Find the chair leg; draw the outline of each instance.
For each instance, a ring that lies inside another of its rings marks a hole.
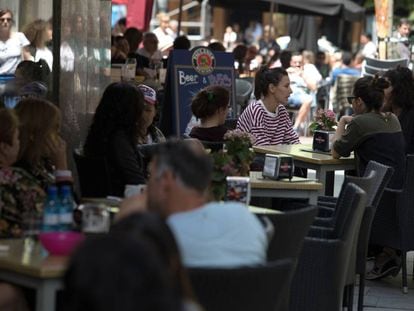
[[[365,273],[359,275],[359,285],[358,302],[358,311],[363,311],[364,296],[365,284]]]
[[[402,267],[402,285],[403,293],[407,294],[408,292],[407,274],[407,260],[406,262],[407,253],[404,251],[402,251],[401,255],[402,263],[401,261]]]
[[[352,311],[353,309],[354,292],[354,284],[348,286],[348,296],[347,311]]]

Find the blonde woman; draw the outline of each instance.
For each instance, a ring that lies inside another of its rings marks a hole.
[[[46,61],[49,67],[50,71],[52,71],[53,63],[53,55],[47,46],[46,46],[50,38],[49,29],[49,24],[45,20],[38,19],[26,25],[23,31],[27,38],[30,42],[28,49],[32,57],[31,61],[32,60],[36,62],[43,58]]]

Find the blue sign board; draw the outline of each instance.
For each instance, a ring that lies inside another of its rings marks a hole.
[[[191,103],[192,99],[197,92],[207,86],[212,85],[219,85],[227,88],[230,92],[232,111],[235,111],[235,81],[234,58],[232,53],[220,52],[212,51],[205,47],[197,47],[190,51],[184,50],[172,50],[169,56],[165,94],[161,119],[161,128],[167,135],[182,136],[192,116],[191,109]]]

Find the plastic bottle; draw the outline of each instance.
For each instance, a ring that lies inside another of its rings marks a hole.
[[[64,185],[66,186],[62,186],[61,191],[61,203],[59,206],[59,212],[58,210],[59,216],[58,218],[59,222],[59,231],[68,231],[72,230],[73,219],[73,215],[74,203],[72,195],[70,186]]]
[[[47,232],[58,231],[59,222],[58,218],[59,198],[58,200],[57,187],[55,186],[49,186],[47,190],[47,197],[44,205],[43,220],[43,231]]]
[[[125,62],[123,70],[124,70],[123,76],[123,80],[128,81],[134,80],[135,79],[137,63],[135,58],[127,58]]]

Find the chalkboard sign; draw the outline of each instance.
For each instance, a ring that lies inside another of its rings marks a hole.
[[[220,52],[212,51],[205,47],[196,47],[190,51],[184,50],[175,50],[171,51],[169,57],[164,100],[160,126],[163,132],[168,136],[182,136],[186,127],[192,116],[191,109],[191,103],[192,99],[197,92],[203,88],[210,85],[219,85],[227,88],[230,92],[230,96],[232,111],[235,112],[235,81],[234,58],[232,53]]]

